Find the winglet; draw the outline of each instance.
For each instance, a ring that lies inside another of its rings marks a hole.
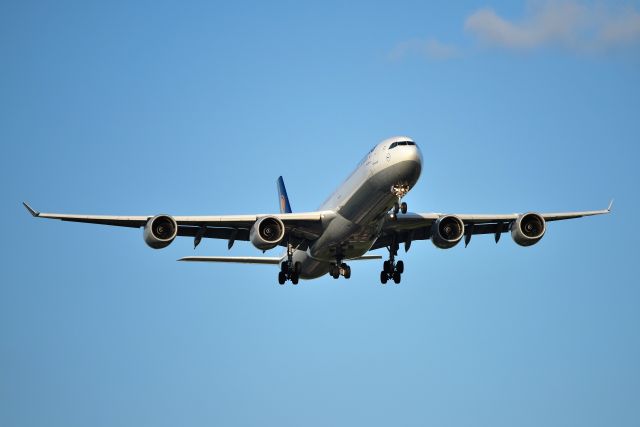
[[[614,202],[614,198],[613,200],[612,198],[607,209],[607,212],[611,212],[613,203]]]
[[[28,203],[24,202],[23,203],[24,207],[27,209],[32,216],[37,217],[40,215],[40,212],[32,208]]]

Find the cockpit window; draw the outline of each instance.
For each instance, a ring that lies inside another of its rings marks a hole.
[[[415,145],[415,142],[411,141],[399,141],[397,142],[393,142],[389,147],[389,149],[392,149],[398,146],[410,145],[411,146]]]

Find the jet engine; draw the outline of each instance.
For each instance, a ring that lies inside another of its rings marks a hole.
[[[546,230],[546,224],[544,218],[538,214],[534,213],[529,213],[520,215],[516,221],[511,224],[511,234],[514,241],[521,246],[530,246],[538,242],[543,236]]]
[[[159,249],[166,247],[174,240],[177,235],[178,227],[177,223],[173,217],[166,215],[158,215],[148,220],[144,228],[143,236],[146,244],[152,248]]]
[[[255,222],[250,231],[250,241],[255,247],[263,251],[271,249],[277,246],[282,240],[285,234],[285,227],[283,222],[279,219],[275,217],[262,217]]]
[[[431,233],[431,240],[435,246],[441,249],[448,249],[453,247],[460,242],[464,234],[464,224],[461,219],[453,215],[445,215],[440,217],[432,224]]]

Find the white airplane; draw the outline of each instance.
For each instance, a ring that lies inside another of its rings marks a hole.
[[[369,151],[350,175],[316,212],[292,213],[282,176],[277,179],[281,213],[274,214],[208,216],[172,216],[164,214],[153,216],[108,216],[41,213],[24,203],[28,211],[35,217],[136,228],[144,227],[143,237],[146,244],[155,249],[165,248],[178,236],[194,237],[194,250],[203,238],[226,239],[230,250],[235,241],[249,241],[258,249],[264,251],[280,246],[286,247],[286,253],[280,257],[188,256],[179,261],[254,263],[279,265],[278,281],[282,286],[288,279],[295,285],[301,279],[314,279],[329,273],[335,280],[341,276],[347,279],[351,277],[351,268],[345,261],[381,259],[380,255],[367,255],[368,251],[386,247],[389,255],[380,274],[380,280],[383,285],[389,280],[400,283],[404,267],[404,262],[396,259],[400,243],[408,251],[413,241],[430,239],[436,247],[446,250],[455,246],[464,238],[466,248],[474,234],[493,234],[497,244],[502,233],[509,231],[514,241],[521,246],[532,246],[545,235],[547,222],[610,213],[612,204],[603,210],[538,214],[534,213],[489,215],[428,213],[407,213],[407,204],[401,200],[418,181],[422,167],[422,156],[419,148],[411,138],[400,136],[384,140]]]

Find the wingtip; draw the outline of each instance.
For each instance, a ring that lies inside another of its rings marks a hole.
[[[40,212],[32,208],[28,203],[24,202],[22,202],[24,206],[33,217],[38,217],[40,214]]]
[[[607,212],[611,212],[614,200],[615,199],[611,199],[611,200],[608,206],[607,211]]]

